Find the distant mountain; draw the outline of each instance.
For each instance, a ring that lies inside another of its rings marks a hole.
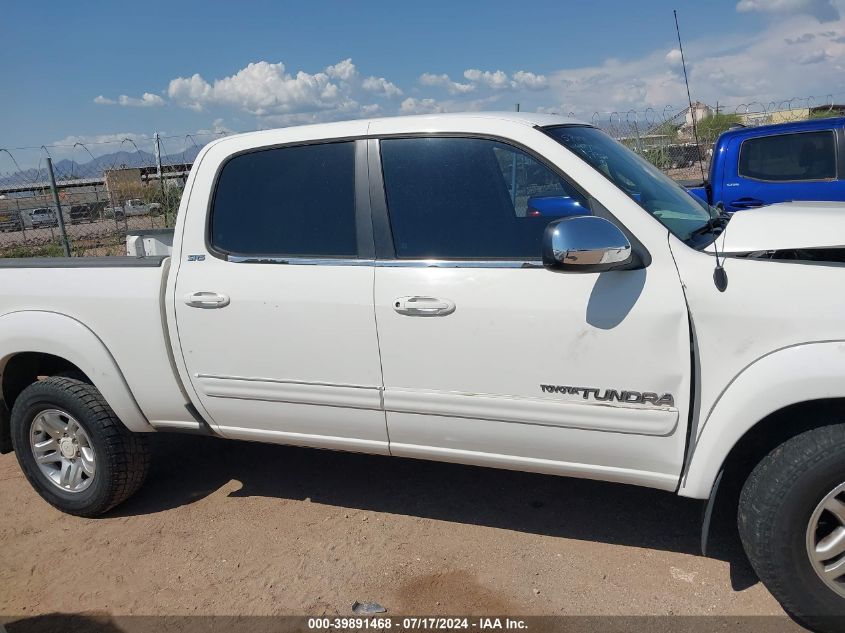
[[[154,154],[140,151],[119,151],[96,157],[92,160],[85,163],[79,163],[66,159],[54,162],[54,170],[57,181],[67,180],[79,178],[100,178],[105,170],[125,168],[154,167],[156,163]],[[44,182],[48,180],[46,165],[42,165],[40,169],[31,168],[0,177],[0,187],[12,187]],[[174,154],[162,154],[162,165],[192,163],[201,148],[192,146],[184,151]]]

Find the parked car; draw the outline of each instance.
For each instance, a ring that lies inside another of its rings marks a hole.
[[[52,208],[34,208],[30,213],[32,228],[54,227],[58,225],[57,216]]]
[[[707,203],[731,212],[792,200],[809,200],[845,201],[845,161],[836,157],[845,155],[845,118],[837,117],[755,127],[739,127],[721,134],[715,143],[707,183],[690,189],[692,193]]]
[[[94,221],[95,217],[91,208],[88,204],[84,204],[80,205],[74,205],[70,207],[68,214],[70,224],[79,224]]]
[[[715,502],[738,487],[738,532],[753,567],[775,597],[797,618],[820,627],[845,605],[845,292],[845,204],[794,202],[720,218],[673,181],[597,128],[563,117],[520,112],[376,119],[271,130],[223,138],[203,147],[190,173],[169,256],[0,261],[0,449],[14,452],[27,479],[45,500],[70,515],[99,516],[136,492],[147,474],[149,433],[168,431],[454,462],[649,486],[705,502],[703,544]],[[517,192],[544,190],[555,182],[578,199],[582,214],[528,216]],[[526,162],[532,169],[505,169]]]
[[[21,217],[20,212],[16,210],[5,210],[0,212],[0,232],[8,232],[21,231],[23,228],[23,223]]]
[[[146,203],[140,199],[128,199],[122,206],[114,207],[106,207],[105,212],[108,217],[112,217],[118,220],[121,220],[127,217],[145,215],[158,215],[161,211],[161,203]]]

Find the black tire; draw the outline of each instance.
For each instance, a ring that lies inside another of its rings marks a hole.
[[[740,496],[738,514],[738,528],[745,551],[757,575],[790,615],[817,630],[845,631],[845,598],[827,585],[813,567],[808,551],[807,529],[814,512],[826,495],[845,482],[845,424],[833,424],[806,431],[786,441],[771,452],[755,467],[743,486]]]
[[[100,515],[127,499],[142,485],[149,467],[149,453],[146,435],[130,432],[116,416],[95,386],[76,378],[54,376],[28,386],[16,399],[11,415],[12,441],[19,464],[29,482],[46,501],[63,512],[84,517],[92,517]],[[29,437],[34,419],[40,412],[51,408],[60,409],[73,416],[89,437],[96,456],[96,471],[90,486],[79,492],[64,491],[49,480],[36,463]]]

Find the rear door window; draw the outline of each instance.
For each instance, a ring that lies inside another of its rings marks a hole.
[[[739,175],[751,179],[769,181],[806,181],[834,179],[836,175],[835,141],[833,131],[821,131],[774,135],[747,139],[741,144],[738,171]]]
[[[220,172],[211,211],[210,240],[213,247],[228,254],[307,257],[355,257],[357,253],[355,214],[354,141],[268,149],[242,154],[230,159]]]

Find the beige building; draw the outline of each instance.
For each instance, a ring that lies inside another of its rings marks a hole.
[[[112,169],[104,171],[104,178],[106,191],[109,197],[113,200],[115,204],[119,204],[130,198],[139,197],[143,189],[143,185],[140,168],[125,168],[121,169]]]

